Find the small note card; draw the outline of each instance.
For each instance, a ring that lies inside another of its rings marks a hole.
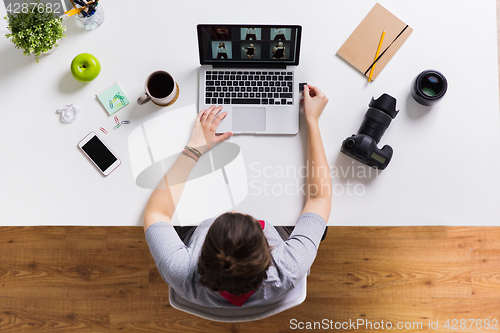
[[[129,101],[122,90],[116,81],[114,84],[97,95],[97,97],[104,107],[110,116],[112,115],[124,107],[129,104]]]

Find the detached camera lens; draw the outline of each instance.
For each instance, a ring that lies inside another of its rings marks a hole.
[[[413,81],[411,85],[411,92],[412,96],[418,103],[426,106],[430,106],[435,104],[443,97],[446,92],[447,88],[447,81],[443,74],[437,71],[433,70],[428,70],[419,74]]]
[[[433,75],[429,75],[429,76],[424,77],[421,82],[422,92],[426,95],[431,97],[435,96],[440,92],[441,92],[443,88],[443,84],[439,77]]]

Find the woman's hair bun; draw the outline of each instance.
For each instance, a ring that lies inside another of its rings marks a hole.
[[[217,254],[217,256],[218,260],[219,258],[221,271],[229,275],[233,272],[236,265],[236,260],[231,256],[227,256],[222,252]]]

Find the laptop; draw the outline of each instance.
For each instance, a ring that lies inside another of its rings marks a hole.
[[[201,69],[199,73],[199,110],[205,109],[212,105],[221,105],[228,114],[218,126],[217,133],[232,132],[236,134],[296,134],[299,129],[299,103],[300,99],[298,70],[301,34],[302,26],[294,25],[197,25]]]

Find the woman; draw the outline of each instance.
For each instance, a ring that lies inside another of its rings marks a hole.
[[[275,41],[280,40],[284,40],[286,39],[284,33],[285,35],[285,29],[283,28],[276,28],[275,30],[275,34],[276,34],[274,38]]]
[[[307,127],[307,163],[308,167],[305,205],[293,231],[283,240],[276,227],[245,214],[233,212],[202,222],[183,243],[172,225],[171,220],[187,179],[199,156],[221,142],[231,137],[232,133],[227,132],[219,136],[215,135],[218,125],[227,114],[222,108],[213,106],[200,112],[196,119],[188,145],[153,192],[147,204],[144,214],[144,227],[148,244],[161,276],[179,295],[191,302],[209,307],[229,308],[271,304],[283,299],[305,276],[313,262],[330,213],[332,193],[330,173],[319,129],[319,118],[329,99],[317,88],[306,84],[304,88],[304,110]],[[194,210],[197,204],[192,202]]]
[[[217,59],[227,59],[227,51],[224,42],[220,42],[218,47],[217,50]]]
[[[250,44],[248,48],[242,47],[242,50],[246,52],[246,56],[250,59],[253,59],[255,54],[255,49],[254,44]]]
[[[272,59],[286,59],[286,53],[285,55],[286,49],[284,46],[283,42],[279,41],[277,44],[273,49],[273,55]]]
[[[256,28],[252,27],[248,28],[246,30],[245,40],[257,40],[256,32]]]

